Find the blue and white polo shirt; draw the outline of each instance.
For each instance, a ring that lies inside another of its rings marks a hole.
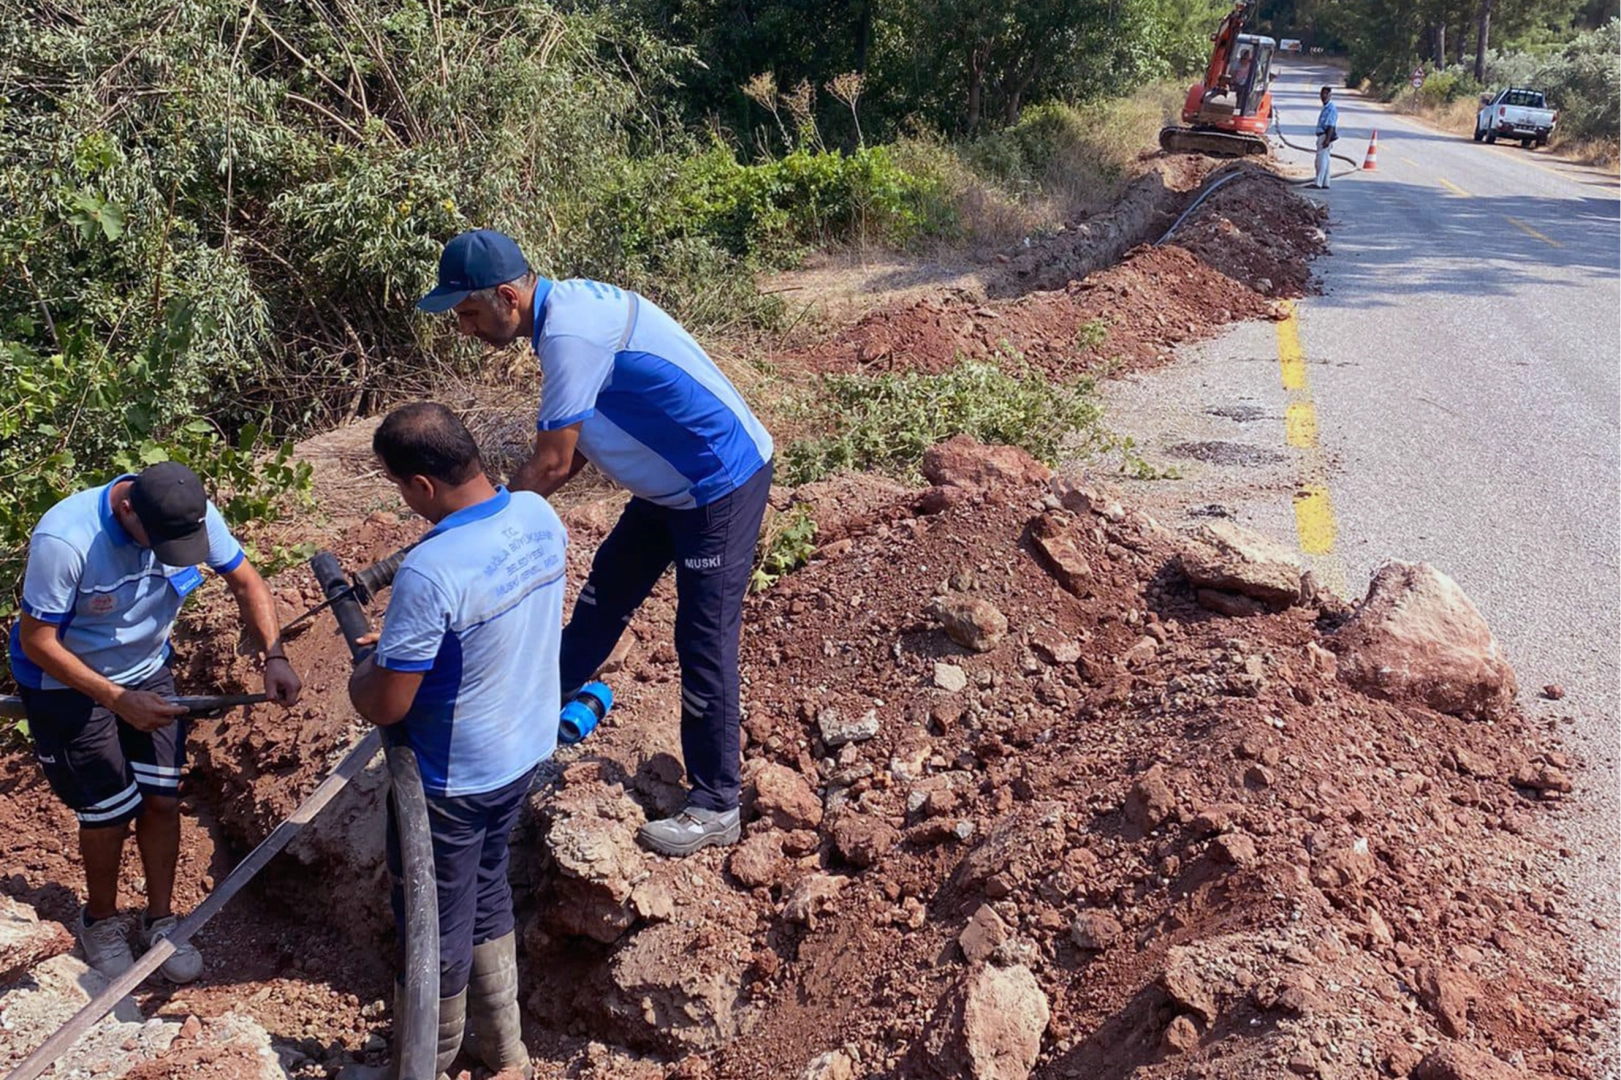
[[[492,498],[447,516],[409,553],[396,574],[374,659],[378,666],[392,671],[425,673],[400,730],[419,758],[425,793],[441,797],[457,797],[494,791],[516,780],[555,750],[560,707],[559,664],[567,533],[555,511],[537,494],[500,488]]]
[[[150,549],[140,546],[117,521],[110,502],[112,487],[134,475],[123,475],[104,486],[77,493],[57,503],[44,515],[32,534],[22,596],[22,610],[37,620],[57,626],[59,638],[67,649],[94,671],[119,685],[132,686],[154,674],[170,656],[169,633],[186,596],[203,581],[197,567],[174,567],[161,563]],[[207,565],[216,572],[227,573],[242,563],[245,554],[211,501],[205,514],[209,548]],[[65,687],[34,664],[22,651],[18,626],[13,625],[9,651],[13,676],[22,687],[56,691]]]
[[[541,281],[535,293],[533,346],[544,377],[537,427],[545,432],[580,424],[579,450],[586,458],[632,494],[667,508],[687,509],[705,506],[739,488],[772,457],[772,439],[722,372],[685,330],[652,302],[636,294],[588,280]]]

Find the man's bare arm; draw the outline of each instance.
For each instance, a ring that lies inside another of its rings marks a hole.
[[[59,638],[59,627],[24,613],[20,617],[19,642],[25,655],[54,680],[89,697],[102,706],[108,708],[140,730],[149,731],[164,727],[186,711],[182,708],[171,704],[161,694],[122,687],[96,672],[63,645]]]
[[[301,683],[282,650],[278,617],[274,599],[262,577],[245,558],[233,569],[221,575],[237,602],[245,628],[251,638],[265,656],[265,690],[272,700],[285,706],[296,703],[301,693]]]
[[[375,663],[374,656],[369,655],[356,666],[349,683],[349,695],[355,708],[363,717],[379,726],[388,726],[399,722],[405,717],[424,678],[424,672],[399,672],[380,667]]]
[[[550,496],[578,472],[585,465],[585,460],[578,450],[580,425],[576,424],[558,430],[537,432],[533,454],[511,479],[510,486],[513,490],[529,490],[544,496]]]

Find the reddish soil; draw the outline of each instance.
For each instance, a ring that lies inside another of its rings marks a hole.
[[[1058,380],[1164,362],[1176,345],[1208,337],[1229,322],[1269,315],[1269,299],[1303,295],[1312,288],[1308,261],[1326,248],[1322,209],[1296,195],[1273,174],[1251,166],[1237,166],[1240,176],[1218,189],[1188,217],[1163,247],[1138,246],[1116,264],[1093,272],[1093,250],[1107,240],[1133,236],[1135,244],[1159,239],[1197,194],[1159,183],[1161,173],[1150,174],[1153,186],[1134,187],[1110,229],[1070,229],[1019,255],[1006,269],[1003,293],[1017,298],[982,302],[928,298],[871,314],[822,341],[774,358],[784,369],[820,372],[941,371],[964,359],[992,359],[1014,370],[1027,363]],[[1212,175],[1210,182],[1230,174],[1225,169]]]

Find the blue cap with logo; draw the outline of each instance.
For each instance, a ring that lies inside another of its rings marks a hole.
[[[491,230],[473,230],[458,235],[446,244],[439,262],[437,286],[415,305],[422,311],[432,313],[448,311],[474,291],[493,287],[522,277],[530,270],[516,242],[505,234]]]

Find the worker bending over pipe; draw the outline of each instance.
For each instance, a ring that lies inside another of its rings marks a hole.
[[[190,468],[166,461],[65,498],[45,513],[31,536],[19,619],[10,636],[10,667],[19,687],[35,755],[53,791],[78,817],[80,853],[85,865],[87,899],[76,920],[75,933],[90,965],[112,980],[135,964],[126,925],[118,912],[118,883],[124,843],[133,820],[148,897],[138,936],[144,949],[169,936],[179,924],[171,905],[180,838],[178,789],[186,758],[187,706],[176,703],[169,636],[184,599],[203,581],[199,563],[222,577],[236,600],[249,636],[264,659],[264,690],[269,699],[285,707],[298,701],[302,685],[281,650],[275,601]],[[190,983],[204,970],[200,952],[188,942],[178,945],[159,970],[171,982]]]
[[[520,1033],[512,895],[507,875],[510,832],[527,797],[536,767],[556,749],[560,695],[558,669],[566,552],[566,530],[544,497],[494,486],[485,473],[476,444],[461,421],[442,405],[421,402],[392,411],[374,433],[373,451],[406,504],[434,526],[399,565],[375,650],[357,665],[348,690],[359,714],[378,725],[394,725],[419,758],[434,855],[440,933],[440,994],[437,1074],[448,1071],[469,1028],[483,1062],[491,1069],[533,1070]],[[398,835],[390,802],[387,841],[394,913],[401,943],[406,935]],[[396,983],[396,1018],[404,988]]]
[[[502,349],[520,339],[529,341],[544,377],[534,450],[511,484],[549,497],[589,461],[633,496],[594,559],[562,639],[561,684],[570,697],[606,662],[630,619],[673,561],[677,596],[674,643],[681,674],[681,743],[689,790],[686,807],[673,817],[645,823],[637,833],[642,844],[667,856],[686,856],[707,846],[735,843],[740,833],[740,683],[738,658],[743,608],[772,477],[773,441],[732,384],[690,335],[651,301],[614,286],[586,280],[552,281],[536,276],[511,237],[480,229],[453,237],[441,255],[437,285],[417,306],[427,312],[454,311],[459,331]]]

